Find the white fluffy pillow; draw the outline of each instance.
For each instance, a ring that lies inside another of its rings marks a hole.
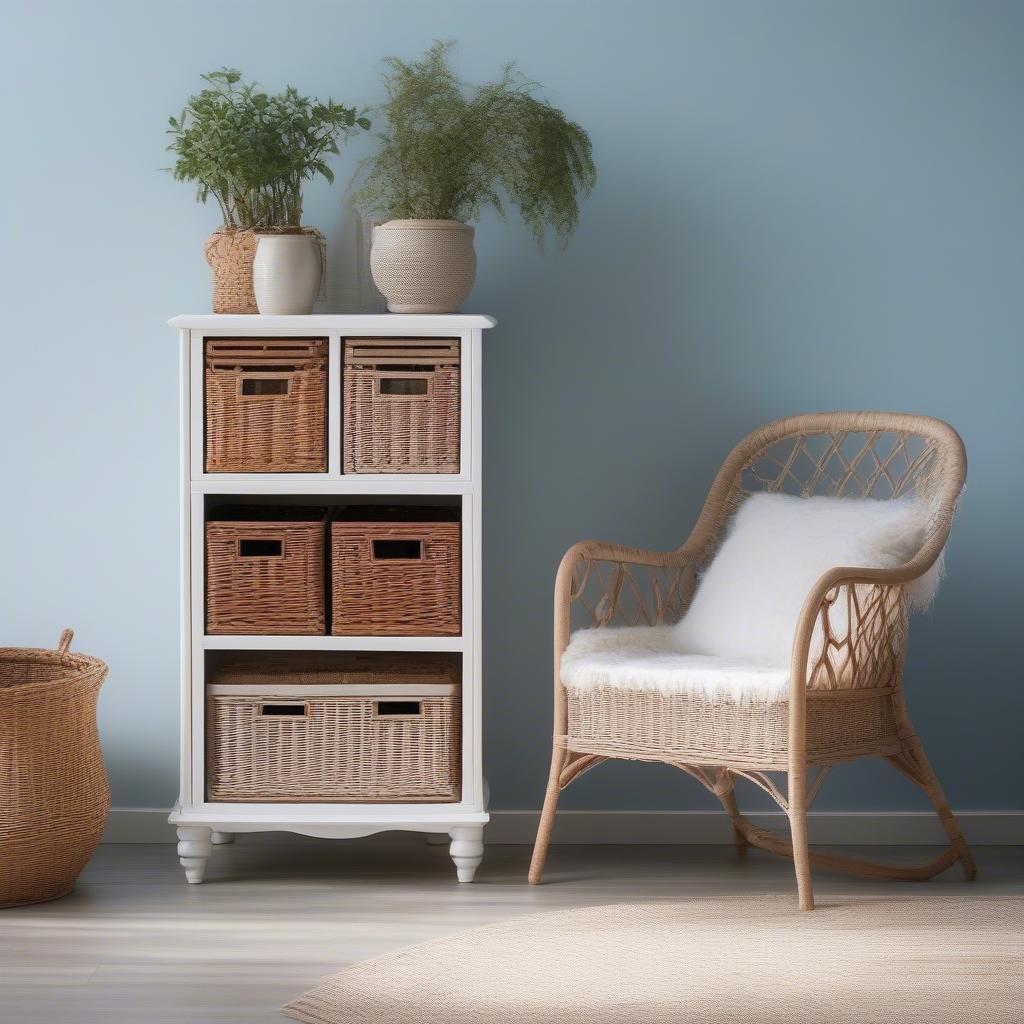
[[[743,502],[727,529],[726,537],[699,584],[690,609],[675,628],[677,642],[687,651],[724,657],[738,657],[773,665],[788,665],[798,616],[812,586],[824,572],[834,567],[891,568],[905,563],[918,551],[927,536],[929,511],[917,501],[818,497],[802,498],[783,494],[755,493]],[[938,563],[910,596],[916,605],[925,606],[934,594],[940,570]]]

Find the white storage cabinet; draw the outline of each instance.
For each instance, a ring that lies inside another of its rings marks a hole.
[[[487,788],[481,764],[481,356],[483,332],[495,324],[489,316],[455,315],[322,315],[294,316],[184,315],[170,320],[180,338],[181,502],[181,728],[180,796],[169,818],[177,828],[178,852],[188,883],[201,883],[213,846],[230,842],[236,833],[282,831],[327,838],[356,838],[392,829],[450,837],[450,852],[460,882],[471,882],[483,855],[482,829],[487,821]],[[207,801],[205,773],[205,737],[206,653],[214,650],[454,652],[461,660],[462,726],[462,798],[456,803],[367,804],[363,803],[232,803]],[[210,635],[205,632],[204,535],[207,496],[244,504],[249,497],[318,499],[326,505],[362,503],[388,497],[406,498],[448,496],[462,504],[462,634],[425,637]],[[327,338],[328,346],[327,473],[245,474],[206,473],[204,463],[204,376],[206,339],[215,338]],[[342,474],[342,367],[344,338],[458,338],[461,352],[461,406],[460,469],[456,474]]]

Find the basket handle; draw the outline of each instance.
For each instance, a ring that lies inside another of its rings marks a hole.
[[[388,561],[422,561],[424,557],[424,540],[420,538],[376,538],[370,537],[370,544],[371,561],[375,562]]]
[[[427,400],[433,398],[433,379],[431,373],[402,373],[401,371],[389,374],[375,373],[376,383],[376,397],[392,401]]]
[[[294,372],[284,371],[269,373],[265,371],[248,371],[242,370],[238,386],[238,393],[240,397],[249,398],[295,398],[291,385],[295,375]]]
[[[62,631],[60,636],[57,648],[58,653],[63,656],[68,653],[74,634],[73,629],[67,628]]]
[[[382,718],[407,719],[423,717],[423,705],[421,700],[377,700],[374,706],[376,718]]]

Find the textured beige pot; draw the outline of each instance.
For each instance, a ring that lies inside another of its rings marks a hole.
[[[373,230],[370,260],[371,275],[378,289],[385,296],[389,311],[399,313],[444,313],[457,312],[473,287],[476,270],[476,259],[473,243],[474,229],[470,225],[448,220],[393,220],[377,226]]]

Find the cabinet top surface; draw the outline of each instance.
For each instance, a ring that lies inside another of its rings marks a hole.
[[[457,331],[469,329],[485,329],[495,326],[496,320],[490,316],[475,314],[335,314],[279,315],[186,314],[173,317],[168,321],[169,326],[180,329],[219,331],[263,332],[284,330],[323,331],[393,330],[404,332],[431,331]]]

